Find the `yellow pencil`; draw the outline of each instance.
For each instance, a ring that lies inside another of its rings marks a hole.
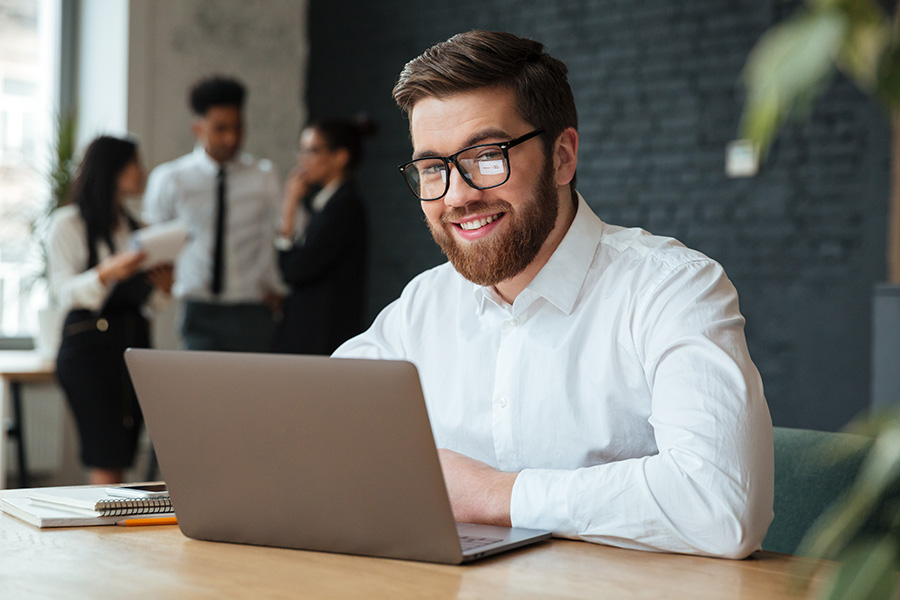
[[[138,518],[126,519],[116,522],[116,525],[123,526],[139,526],[162,525],[173,525],[177,524],[177,517],[157,517],[155,518]]]

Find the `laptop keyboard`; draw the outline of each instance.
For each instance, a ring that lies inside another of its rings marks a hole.
[[[460,535],[459,537],[462,549],[463,552],[471,550],[492,544],[503,541],[501,538],[488,538],[464,535]]]

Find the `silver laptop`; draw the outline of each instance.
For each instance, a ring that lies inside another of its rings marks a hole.
[[[417,371],[411,362],[343,359],[309,356],[128,349],[124,355],[182,532],[196,539],[458,564],[549,538],[550,532],[454,523]]]

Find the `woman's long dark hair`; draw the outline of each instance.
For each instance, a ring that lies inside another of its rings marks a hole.
[[[87,241],[89,249],[89,269],[97,264],[97,244],[99,240],[106,243],[111,252],[116,252],[112,234],[123,216],[117,204],[117,191],[118,177],[127,165],[137,159],[137,145],[134,141],[101,135],[90,143],[80,164],[70,197],[70,202],[78,206],[87,228]],[[133,229],[137,225],[129,217],[129,224]]]

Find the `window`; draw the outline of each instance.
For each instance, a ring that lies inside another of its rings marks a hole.
[[[60,0],[0,0],[0,338],[25,337],[36,334],[38,309],[46,303],[46,287],[41,278],[43,263],[35,233],[47,211],[50,196],[47,175],[51,161],[58,92],[58,53],[60,34]]]

